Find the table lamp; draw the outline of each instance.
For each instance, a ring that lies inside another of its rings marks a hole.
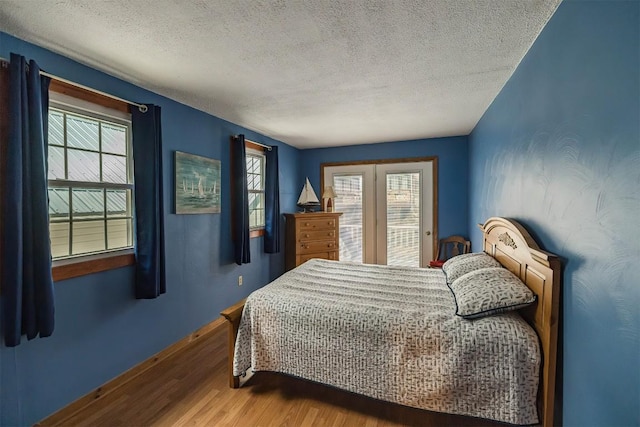
[[[334,190],[332,186],[328,186],[324,188],[323,196],[322,194],[323,199],[328,199],[327,201],[326,208],[326,212],[333,212],[333,206],[332,199],[337,197],[337,195]]]

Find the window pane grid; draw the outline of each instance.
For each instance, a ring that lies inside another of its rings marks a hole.
[[[110,221],[108,220],[125,219],[133,219],[133,217],[131,216],[124,216],[120,217],[111,217],[103,218],[105,217],[87,218],[75,219],[71,220],[75,223],[78,222],[83,222],[101,220],[105,220]],[[50,223],[60,223],[71,222],[70,220],[66,219],[59,219],[57,220],[50,220]]]
[[[114,153],[109,153],[102,151],[83,148],[73,147],[67,147],[68,149],[79,152],[91,153],[100,154],[106,154],[110,156],[114,156],[120,157],[126,159],[127,157],[128,156]],[[50,146],[49,148],[53,147],[58,148],[63,147],[53,144],[47,144]]]
[[[264,192],[256,191],[249,191],[249,208],[250,228],[263,228],[265,223],[264,216]]]
[[[264,180],[264,172],[265,164],[264,155],[256,154],[246,154],[247,174],[247,183],[249,203],[249,223],[250,229],[262,229],[265,225],[265,206],[264,201],[265,197]]]
[[[263,156],[247,155],[247,186],[249,191],[264,191],[264,182],[263,175],[264,177],[263,166]]]
[[[98,117],[88,117],[52,107],[49,111],[49,207],[52,256],[56,259],[73,256],[99,253],[117,249],[133,247],[133,226],[132,189],[129,155],[130,127]]]

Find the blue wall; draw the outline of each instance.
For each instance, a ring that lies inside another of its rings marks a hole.
[[[122,81],[0,32],[0,56],[7,58],[14,52],[36,60],[43,69],[53,74],[126,99],[162,106],[164,168],[167,293],[156,300],[135,300],[133,296],[133,266],[55,283],[56,311],[56,328],[53,337],[26,342],[15,348],[0,347],[0,425],[25,425],[34,423],[217,318],[221,310],[243,298],[284,271],[284,255],[266,255],[261,250],[262,238],[251,239],[252,263],[240,267],[233,263],[230,218],[229,136],[243,132],[251,140],[279,146],[280,161],[281,205],[283,212],[294,210],[298,194],[297,183],[299,150]],[[172,213],[173,155],[176,150],[222,160],[222,214],[192,215],[176,215]],[[243,287],[237,286],[238,275],[244,275]]]
[[[408,141],[382,143],[307,150],[302,151],[300,156],[301,174],[298,180],[299,187],[298,194],[303,185],[305,176],[308,176],[313,188],[320,192],[320,167],[321,163],[369,160],[394,159],[438,156],[438,235],[442,237],[453,235],[468,236],[468,145],[466,136],[459,137],[438,138]]]
[[[481,245],[475,224],[495,215],[513,217],[521,220],[546,249],[562,256],[564,265],[562,339],[564,359],[561,369],[564,425],[639,425],[640,377],[640,273],[634,268],[640,260],[640,132],[639,2],[577,2],[565,0],[470,136],[300,151],[114,78],[0,32],[0,56],[7,58],[10,52],[21,53],[54,74],[134,101],[155,103],[163,107],[164,156],[170,160],[174,149],[223,160],[223,189],[229,188],[229,134],[245,133],[248,138],[280,146],[280,175],[282,211],[292,211],[306,175],[319,190],[319,165],[326,162],[429,156],[439,156],[439,235],[471,233],[475,249]],[[0,347],[0,425],[32,424],[217,317],[219,311],[278,275],[283,269],[283,257],[261,254],[261,239],[252,239],[252,263],[238,268],[231,260],[229,193],[223,193],[223,212],[219,215],[173,215],[170,196],[172,161],[165,162],[165,226],[167,234],[168,293],[153,302],[132,299],[132,267],[56,283],[56,331],[52,337],[28,342],[14,349]],[[242,289],[236,285],[239,274],[245,276]]]
[[[560,6],[506,85],[470,135],[470,204],[469,227],[475,243],[480,244],[480,234],[474,224],[494,215],[520,219],[546,249],[564,258],[562,339],[564,358],[560,373],[563,387],[563,421],[566,426],[627,426],[640,424],[640,225],[640,132],[639,1],[565,1]]]

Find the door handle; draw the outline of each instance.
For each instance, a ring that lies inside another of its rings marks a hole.
[[[432,235],[431,234],[431,231],[427,231],[424,233],[428,236]]]

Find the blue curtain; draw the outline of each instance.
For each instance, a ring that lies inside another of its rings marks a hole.
[[[48,208],[47,157],[48,109],[48,90],[50,79],[40,76],[40,69],[34,60],[30,61],[28,67],[25,58],[11,53],[9,71],[9,133],[5,150],[4,173],[1,179],[2,185],[2,310],[5,344],[10,347],[19,345],[23,334],[29,339],[50,336],[54,329],[54,297],[51,265]]]
[[[265,191],[265,225],[264,248],[265,253],[280,253],[280,215],[279,192],[278,147],[273,146],[266,152]]]
[[[231,157],[232,201],[232,210],[234,217],[232,221],[233,227],[232,234],[234,245],[234,257],[236,264],[250,263],[250,236],[247,179],[245,138],[243,134],[236,137],[232,138]]]
[[[132,108],[133,157],[134,163],[134,181],[136,229],[136,271],[135,296],[139,299],[153,299],[166,292],[165,265],[163,185],[161,114],[161,107],[148,104],[146,112],[141,112],[137,107]]]

